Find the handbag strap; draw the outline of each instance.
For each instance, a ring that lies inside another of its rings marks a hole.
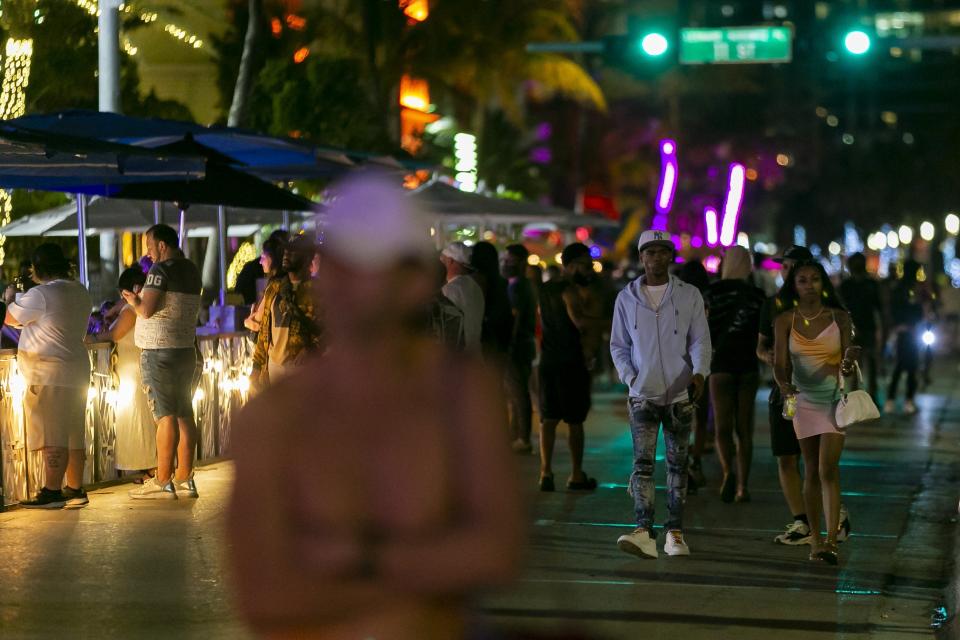
[[[842,372],[838,371],[839,385],[839,389],[842,396],[846,397],[847,393],[845,387],[845,377]],[[854,367],[859,385],[862,386],[863,380],[862,372],[859,366],[859,362],[854,362]]]

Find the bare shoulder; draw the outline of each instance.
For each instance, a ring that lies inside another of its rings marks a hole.
[[[783,330],[791,326],[795,312],[792,309],[781,313],[776,316],[774,323],[775,330]]]
[[[852,322],[849,314],[846,310],[840,309],[835,309],[834,314],[835,318],[838,324],[842,326],[849,326]]]

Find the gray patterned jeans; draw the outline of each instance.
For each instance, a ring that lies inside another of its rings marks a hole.
[[[667,468],[667,498],[668,518],[665,524],[667,530],[682,529],[683,508],[687,489],[689,441],[695,406],[689,402],[680,402],[664,407],[636,398],[629,398],[628,407],[634,451],[634,465],[630,480],[630,492],[634,499],[638,527],[651,530],[654,523],[655,495],[655,482],[654,478],[657,444],[661,423],[664,431]]]

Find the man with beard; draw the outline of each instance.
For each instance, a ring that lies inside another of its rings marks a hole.
[[[282,262],[286,277],[273,281],[264,295],[264,311],[256,346],[251,381],[255,389],[274,382],[294,366],[298,365],[309,352],[321,346],[322,329],[318,321],[319,311],[314,293],[314,282],[310,277],[310,268],[316,246],[304,235],[298,235],[290,240],[285,249]]]
[[[566,246],[561,255],[562,273],[560,279],[545,283],[540,292],[540,304],[542,331],[542,347],[540,367],[540,404],[541,426],[540,442],[541,464],[539,485],[541,491],[554,491],[552,459],[557,427],[560,421],[566,422],[569,429],[568,441],[573,468],[567,482],[568,490],[594,490],[597,481],[583,472],[584,433],[583,425],[591,406],[591,377],[590,372],[600,336],[603,319],[603,304],[594,287],[595,275],[589,249],[579,242]]]

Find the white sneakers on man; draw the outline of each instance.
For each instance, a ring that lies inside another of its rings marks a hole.
[[[669,556],[690,556],[690,550],[684,540],[681,530],[669,530],[666,535],[664,550]]]
[[[620,536],[617,541],[617,545],[620,550],[642,558],[656,559],[658,556],[658,552],[655,538],[651,537],[650,533],[647,529],[637,528],[631,533]]]
[[[178,497],[194,498],[198,498],[199,496],[192,473],[191,476],[184,480],[176,480],[174,477],[172,480]]]
[[[172,479],[164,484],[158,482],[157,478],[154,477],[144,481],[138,488],[128,491],[129,497],[135,499],[177,499],[177,494]]]

